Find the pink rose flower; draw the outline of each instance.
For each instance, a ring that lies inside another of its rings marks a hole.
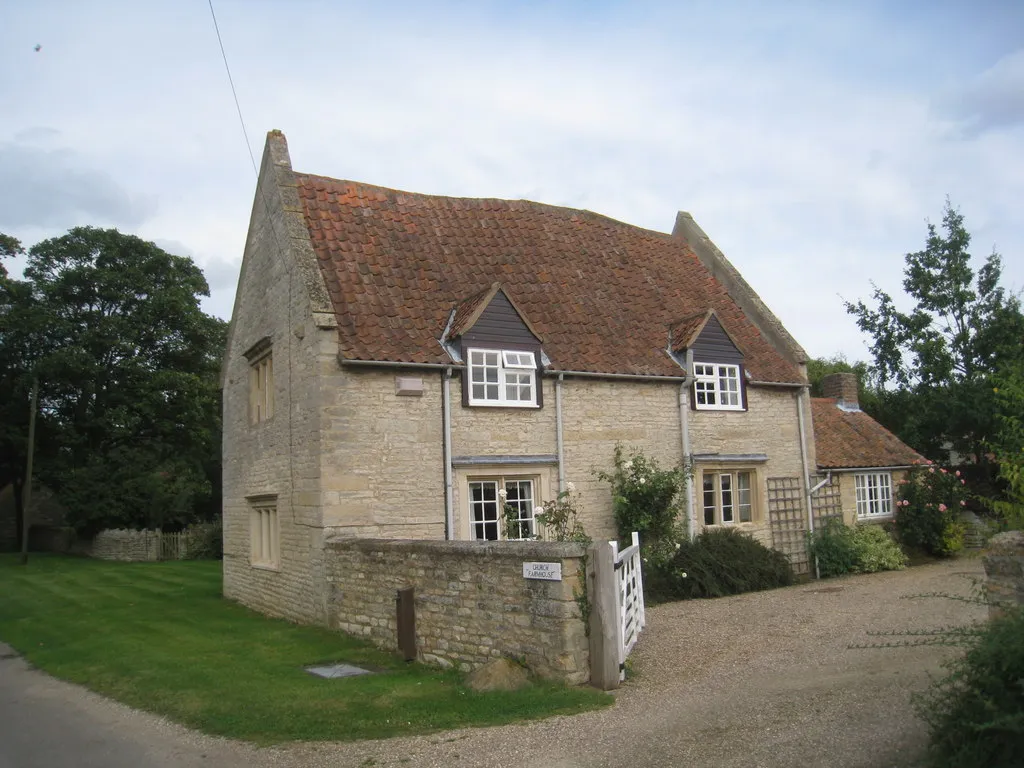
[[[956,470],[955,472],[955,476],[958,477],[960,477],[961,473],[959,470]]]
[[[947,508],[945,504],[941,503],[938,506],[939,512],[943,512],[947,511]]]
[[[966,507],[966,501],[962,500],[959,502],[961,507]]]

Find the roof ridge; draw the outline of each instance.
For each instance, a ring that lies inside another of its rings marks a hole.
[[[590,218],[607,222],[613,225],[648,234],[659,239],[691,249],[689,244],[675,237],[670,233],[639,226],[604,214],[587,209],[553,204],[522,198],[479,197],[439,194],[418,192],[349,179],[343,179],[317,174],[293,171],[297,179],[320,180],[333,183],[350,184],[376,191],[432,200],[445,200],[463,202],[508,204],[519,203],[536,209],[562,213],[579,214]]]

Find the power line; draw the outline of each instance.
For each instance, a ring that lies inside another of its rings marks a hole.
[[[208,0],[210,10],[217,38],[237,112],[248,152],[254,172],[258,175],[258,171],[242,113],[237,93],[226,54],[213,5],[213,0]]]

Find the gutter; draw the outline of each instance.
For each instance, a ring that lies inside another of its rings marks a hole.
[[[427,369],[442,370],[449,371],[453,368],[464,368],[464,365],[457,365],[449,363],[422,363],[391,361],[382,361],[360,360],[344,358],[339,354],[338,357],[339,363],[344,366],[361,366]]]
[[[909,470],[927,465],[919,465],[879,466],[848,467],[834,468],[829,468],[827,472],[847,473],[851,473],[873,471],[884,471]]]
[[[680,376],[610,373],[567,370],[549,370],[542,371],[542,376],[557,377],[561,378],[565,376],[606,379],[616,379],[657,382],[688,382],[692,384],[692,375]],[[463,369],[467,366],[463,363],[424,363],[378,360],[367,360],[344,358],[339,353],[338,358],[341,365],[346,366],[388,367],[440,370]],[[746,384],[754,386],[800,389],[804,388],[806,384],[794,383],[759,381],[751,380]]]

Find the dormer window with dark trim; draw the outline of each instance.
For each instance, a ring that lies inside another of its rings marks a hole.
[[[741,411],[746,410],[743,361],[745,357],[712,309],[685,317],[669,326],[669,348],[675,360],[685,367],[692,362],[691,374],[694,378],[691,404],[695,410],[726,410]]]
[[[539,408],[543,406],[543,392],[541,383],[542,343],[539,335],[500,284],[495,284],[465,300],[453,308],[441,342],[455,360],[465,363],[465,371],[462,377],[464,407],[492,407]]]
[[[467,348],[467,368],[469,376],[469,405],[477,406],[534,407],[538,405],[536,395],[537,390],[536,381],[537,365],[534,353],[526,351],[498,350]]]
[[[727,364],[694,363],[694,385],[695,405],[698,410],[743,410],[743,406],[740,366]]]

